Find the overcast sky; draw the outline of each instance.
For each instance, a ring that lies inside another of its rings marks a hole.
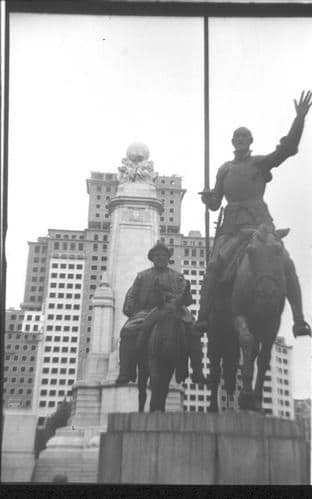
[[[47,234],[48,228],[69,229],[84,229],[87,225],[88,198],[86,190],[86,179],[91,171],[116,172],[129,144],[136,140],[145,142],[150,150],[150,158],[159,174],[181,174],[187,193],[183,202],[182,231],[199,230],[204,234],[204,208],[197,194],[203,187],[204,177],[203,82],[203,43],[202,20],[198,18],[130,18],[125,17],[13,14],[11,18],[10,61],[9,184],[7,251],[7,307],[18,307],[23,298],[28,249],[27,243]],[[247,18],[243,19],[210,19],[210,182],[213,187],[217,167],[232,157],[231,135],[234,129],[242,125],[249,126],[254,136],[253,153],[258,154],[270,152],[288,131],[294,116],[293,98],[298,97],[302,89],[312,89],[312,19],[282,19]],[[298,155],[273,172],[273,180],[267,187],[266,198],[277,227],[290,227],[291,231],[285,243],[295,261],[303,292],[306,317],[311,322],[312,269],[311,262],[312,238],[311,210],[312,186],[311,164],[312,150],[312,112],[308,116]],[[310,340],[304,337],[294,342],[291,332],[291,316],[287,304],[280,332],[294,348],[295,366],[295,397],[308,396],[310,375]],[[214,214],[211,221],[213,231]]]

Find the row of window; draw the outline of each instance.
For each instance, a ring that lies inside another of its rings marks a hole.
[[[196,401],[205,401],[203,400],[209,401],[210,399],[210,395],[205,395],[207,396],[201,395],[197,395],[197,396],[193,394],[190,395],[190,394],[185,393],[184,398],[185,400]]]
[[[65,307],[63,303],[49,303],[48,305],[48,309],[61,309],[72,310],[70,309],[76,310],[80,310],[80,305],[78,304],[65,304]],[[49,298],[50,297],[54,298],[56,296],[50,296],[51,295],[55,295],[54,293],[50,293]]]
[[[37,349],[36,345],[30,345],[24,344],[26,345],[15,344],[14,346],[14,350],[19,350],[21,346],[22,347],[21,349],[25,351],[29,350],[33,351]],[[9,349],[13,348],[13,344],[10,343],[6,345],[7,350],[11,350]]]
[[[62,234],[62,235],[57,233],[58,234],[53,235],[52,233],[51,237],[54,237],[59,239],[63,237],[63,239],[69,239],[69,235],[67,234]],[[71,239],[75,239],[79,238],[80,239],[84,239],[84,234],[77,235],[75,234],[71,234]]]
[[[198,256],[198,252],[196,248],[188,249],[190,248],[185,248],[184,251],[184,256],[189,257],[189,256],[196,257]],[[200,249],[199,251],[199,255],[200,257],[204,257],[205,256],[204,251],[204,249]]]
[[[46,263],[46,258],[43,258],[39,259],[38,257],[34,257],[33,259],[33,263]]]
[[[76,326],[62,326],[54,325],[56,326],[48,325],[46,329],[48,330],[46,331],[53,331],[62,332],[60,331],[68,332],[72,332],[77,333],[79,330],[80,329]],[[64,337],[63,341],[68,341],[70,340],[64,338],[70,338],[68,337]],[[46,340],[47,342],[49,338],[51,338],[52,337],[48,336],[47,335]],[[77,341],[72,338],[71,342],[72,341]],[[54,338],[60,338],[60,336],[58,336]]]
[[[280,357],[276,357],[277,362],[281,363],[288,364],[288,363],[287,359],[281,359]]]
[[[43,290],[43,286],[38,286],[40,287],[35,286],[31,286],[30,288],[30,292],[42,292]]]
[[[288,379],[287,381],[286,379],[284,380],[281,378],[277,378],[277,382],[281,384],[289,385]]]
[[[84,243],[71,243],[63,242],[61,246],[61,243],[57,241],[55,242],[54,243],[53,248],[57,250],[61,249],[64,250],[72,250],[77,251],[75,250],[82,251],[84,248]]]
[[[47,267],[39,267],[41,268],[37,267],[33,267],[32,270],[32,272],[45,272],[46,268]]]
[[[53,262],[52,264],[52,268],[55,269],[55,268],[66,269],[75,269],[79,270],[83,269],[83,265],[81,264],[63,263],[59,263]]]
[[[58,353],[59,352],[66,353],[70,352],[71,353],[75,353],[77,352],[77,348],[75,347],[70,347],[72,348],[66,347],[62,347],[62,348],[58,346],[53,347],[53,350],[51,346],[46,346],[44,350],[44,352],[54,352]]]
[[[195,275],[193,276],[199,275],[203,276],[204,275],[204,271],[202,270],[183,270],[183,274],[186,275]]]
[[[65,299],[63,298],[69,299],[73,299],[73,294],[71,293],[53,293],[49,294],[49,297],[52,298]],[[76,296],[76,293],[74,297],[76,299],[80,299],[81,295],[80,294]]]
[[[65,395],[65,391],[63,390],[58,390],[57,394],[56,391],[57,390],[49,390],[49,392],[46,390],[41,390],[40,393],[41,396],[48,396],[46,395],[53,396],[63,396]]]
[[[278,399],[278,404],[281,405],[290,406],[290,404],[288,400],[284,401],[282,399]]]
[[[53,363],[57,363],[62,362],[60,363],[65,364],[69,362],[71,364],[75,364],[77,359],[75,358],[77,357],[72,358],[64,357],[52,357],[46,356],[43,358],[43,362],[46,363],[52,362]]]
[[[183,241],[183,245],[186,246],[194,246],[198,245],[199,246],[203,246],[203,242],[202,240],[196,241],[198,240],[194,241],[193,241],[186,239],[184,240]]]
[[[59,368],[55,367],[51,368],[47,367],[44,367],[42,372],[44,373],[42,374],[49,374],[51,371],[51,375],[52,374],[75,374],[76,370],[75,368]],[[51,379],[51,384],[55,384],[56,384],[57,380],[55,378],[53,383]]]
[[[21,372],[26,372],[31,373],[35,370],[34,369],[31,365],[26,371],[26,367],[24,366],[13,366],[9,365],[11,366],[5,366],[4,370],[7,371],[9,371],[10,368],[12,371],[13,372],[18,372],[19,369],[20,371]]]
[[[32,390],[30,389],[25,390],[22,388],[17,388],[19,389],[14,388],[8,389],[10,390],[3,389],[3,393],[9,393],[10,395],[15,394],[28,394],[28,395],[32,393]]]
[[[49,407],[51,408],[56,406],[57,405],[55,401],[49,401],[48,403],[45,401],[40,401],[39,403],[39,407]],[[70,389],[68,392],[67,390],[67,396],[70,396],[72,393]]]
[[[47,319],[50,320],[67,320],[78,321],[80,320],[80,316],[78,315],[65,315],[59,314],[55,315],[51,314],[48,314]]]
[[[174,222],[174,218],[173,217],[169,217],[169,222]],[[165,221],[165,217],[160,217],[160,221],[162,222]]]
[[[66,379],[59,379],[53,378],[49,380],[48,378],[43,378],[41,382],[42,385],[46,385],[48,384],[55,385],[59,384],[60,385],[65,385],[66,383]],[[67,382],[68,385],[72,385],[75,381],[74,379],[68,379]]]
[[[53,279],[58,278],[63,279],[67,278],[68,279],[82,279],[82,274],[75,274],[71,273],[67,274],[63,273],[51,273],[51,276],[49,276]]]
[[[7,316],[8,320],[24,320],[25,315],[24,314],[18,315],[14,314],[10,315],[8,312]]]
[[[183,263],[183,265],[190,266],[188,265],[195,266],[198,264],[200,265],[198,266],[205,266],[205,261],[203,260],[198,261],[200,262],[194,261],[184,260]]]
[[[47,248],[46,244],[45,246],[36,245],[35,247],[34,245],[34,253],[40,253],[40,249],[43,253],[46,253],[47,249]]]
[[[29,299],[30,299],[31,302],[35,302],[36,301],[40,302],[43,298],[42,295],[34,296],[36,295],[31,295]]]
[[[287,354],[287,348],[283,348],[276,346],[276,350],[277,352]]]
[[[22,324],[18,324],[16,329],[16,325],[14,324],[10,324],[9,327],[9,331],[15,331],[17,329],[19,331],[20,331],[24,328],[22,328]],[[32,328],[29,324],[25,325],[24,330],[29,332],[30,331],[38,331],[38,325],[33,325]]]
[[[5,356],[5,360],[24,361],[28,360],[29,361],[35,361],[35,356],[32,356],[28,357],[24,356],[20,357],[19,355],[14,355],[13,360],[12,357],[10,354]]]
[[[8,382],[9,383],[15,383],[17,382],[17,378],[15,377],[7,378],[9,377],[4,377],[4,383]],[[22,383],[26,382],[24,377],[20,377],[18,382],[21,383]],[[28,378],[27,381],[27,383],[31,383],[33,382],[33,378]]]

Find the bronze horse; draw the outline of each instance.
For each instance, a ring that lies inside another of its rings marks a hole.
[[[210,315],[208,334],[208,353],[210,361],[210,376],[211,400],[210,411],[218,412],[218,391],[221,375],[221,359],[228,407],[233,403],[236,386],[236,378],[239,362],[240,348],[242,352],[242,388],[238,400],[240,409],[261,410],[262,394],[265,373],[269,366],[272,346],[277,336],[286,295],[286,281],[283,260],[283,247],[280,239],[287,234],[290,230],[278,230],[274,232],[262,224],[258,229],[241,229],[242,241],[239,260],[234,277],[229,281],[220,281],[217,287]],[[256,357],[258,370],[254,392],[252,386],[254,364]]]
[[[232,303],[232,314],[234,327],[237,332],[242,353],[242,389],[239,396],[239,405],[241,409],[261,410],[263,385],[266,372],[270,365],[271,351],[279,329],[286,296],[286,279],[284,261],[284,249],[280,239],[288,234],[289,229],[272,231],[266,225],[262,225],[256,230],[244,229],[245,233],[251,233],[252,237],[247,247],[246,253],[239,265],[233,288]],[[257,374],[254,391],[252,386],[254,370],[254,363],[257,358]]]
[[[143,412],[147,396],[146,391],[148,379],[150,380],[151,395],[150,406],[150,411],[165,411],[166,398],[168,394],[170,381],[174,373],[178,384],[187,377],[188,373],[187,363],[188,359],[187,352],[187,346],[186,327],[181,319],[181,308],[185,298],[189,292],[189,283],[188,281],[183,293],[172,301],[166,302],[166,298],[163,294],[160,289],[157,290],[159,294],[159,305],[146,319],[141,327],[141,331],[139,336],[137,345],[138,355],[138,380],[139,402],[139,411]]]

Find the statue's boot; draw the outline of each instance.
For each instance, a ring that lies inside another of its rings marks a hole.
[[[118,377],[115,384],[122,385],[129,383],[130,381],[135,382],[137,377],[136,370],[137,357],[136,340],[136,335],[129,335],[121,338],[119,350],[120,369]]]
[[[303,311],[301,290],[299,280],[295,268],[294,264],[289,257],[286,260],[285,271],[286,269],[286,284],[287,288],[286,295],[291,307],[294,322],[293,329],[293,334],[295,338],[298,336],[304,336],[306,335],[311,336],[311,329],[308,323],[304,319]]]

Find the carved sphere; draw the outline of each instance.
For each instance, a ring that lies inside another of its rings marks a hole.
[[[143,161],[143,160],[147,160],[149,156],[149,150],[147,146],[143,143],[139,142],[135,142],[128,146],[126,153],[127,154],[127,158],[134,162]]]

